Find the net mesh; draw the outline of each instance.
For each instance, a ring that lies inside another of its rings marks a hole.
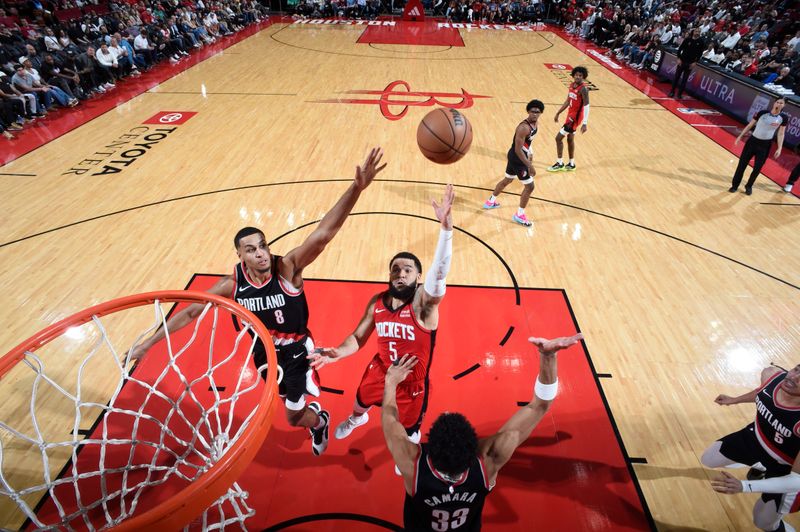
[[[168,331],[166,315],[159,300],[154,300],[154,317],[149,327],[134,340],[131,349],[118,350],[103,320],[97,314],[79,328],[66,329],[65,335],[87,338],[88,354],[82,357],[69,378],[51,376],[44,357],[33,351],[25,351],[15,378],[30,381],[30,402],[26,416],[6,414],[0,424],[0,496],[11,501],[35,529],[106,529],[159,504],[208,472],[244,434],[260,407],[264,384],[258,373],[267,372],[267,365],[255,369],[251,359],[259,336],[251,325],[244,320],[238,333],[224,316],[231,313],[208,301],[196,321],[179,334]],[[247,495],[235,482],[225,493],[184,529],[220,530],[230,526],[242,529],[255,511],[246,503]],[[29,457],[38,452],[41,462],[38,478],[21,482],[13,472],[17,464],[11,451],[27,448]],[[56,405],[72,407],[71,433],[58,435],[43,427]],[[131,372],[131,351],[161,326],[166,336]],[[113,374],[111,396],[106,402],[97,399],[97,366]],[[223,324],[230,333],[217,334]],[[278,381],[283,376],[277,367]],[[91,429],[81,429],[91,422]]]

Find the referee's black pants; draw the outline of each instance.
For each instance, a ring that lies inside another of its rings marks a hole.
[[[794,185],[800,177],[800,163],[798,163],[792,171],[790,175],[788,180],[787,185]]]
[[[746,184],[746,188],[751,188],[755,182],[762,168],[768,157],[771,144],[771,140],[762,140],[751,136],[746,142],[743,148],[732,182],[732,188],[738,188],[742,180],[746,168],[751,159],[754,158],[753,169],[751,174]]]

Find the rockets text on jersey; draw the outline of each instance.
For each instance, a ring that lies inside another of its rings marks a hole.
[[[417,357],[419,361],[413,369],[412,377],[408,379],[409,382],[420,381],[424,380],[429,366],[435,339],[435,331],[428,330],[419,323],[413,311],[413,303],[409,302],[396,309],[388,308],[384,303],[384,299],[389,299],[388,293],[383,293],[377,299],[373,313],[374,325],[378,340],[380,362],[387,368],[394,362],[407,354]]]

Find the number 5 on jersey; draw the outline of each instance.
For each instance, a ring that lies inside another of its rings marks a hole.
[[[392,363],[396,363],[399,359],[399,357],[396,348],[396,343],[398,342],[390,341],[388,344],[388,348],[390,352],[389,358]]]

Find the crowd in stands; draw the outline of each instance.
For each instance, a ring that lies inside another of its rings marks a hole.
[[[694,29],[699,29],[705,50],[701,60],[763,83],[771,83],[800,94],[800,20],[797,9],[797,2],[782,1],[750,2],[743,0],[699,0],[695,2],[673,2],[661,3],[656,0],[645,0],[641,2],[600,2],[595,5],[574,3],[559,7],[557,16],[569,32],[607,48],[620,59],[639,69],[648,67],[659,47],[679,47]]]
[[[84,0],[31,0],[25,3],[0,4],[0,132],[6,139],[14,139],[13,132],[24,128],[27,123],[44,118],[54,106],[70,108],[80,105],[82,101],[115,89],[118,83],[149,69],[164,60],[175,64],[195,50],[212,43],[266,17],[268,9],[256,0],[143,0],[130,3],[93,4]],[[77,18],[67,20],[65,15],[78,14]]]

